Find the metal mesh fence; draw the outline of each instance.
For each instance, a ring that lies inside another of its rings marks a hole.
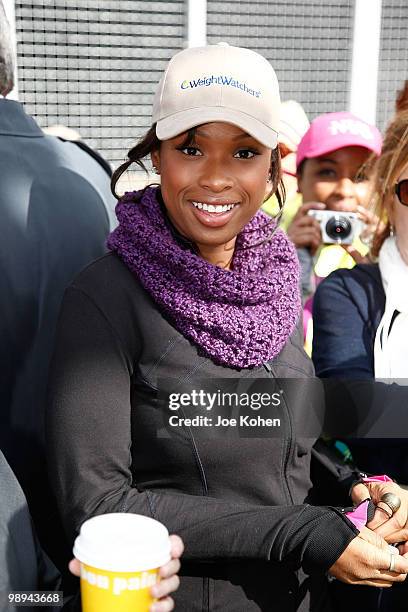
[[[185,21],[186,9],[184,0],[160,1],[108,0],[17,0],[15,5],[20,99],[42,127],[58,124],[62,124],[78,131],[83,139],[96,149],[115,166],[123,161],[126,151],[148,127],[154,90],[160,74],[169,58],[182,47],[185,39]]]
[[[208,0],[208,43],[224,41],[257,50],[270,60],[276,71],[281,89],[282,99],[294,99],[301,103],[310,119],[321,113],[347,109],[349,94],[354,11],[354,0],[304,0],[268,1],[248,0],[244,1]]]
[[[404,80],[408,78],[408,44],[407,40],[408,26],[408,0],[382,0],[382,17],[378,82],[377,107],[377,123],[380,128],[384,128],[394,113],[396,93],[402,87]]]
[[[74,129],[116,167],[124,158],[126,151],[148,127],[154,88],[169,57],[186,44],[187,1],[87,0],[15,0],[16,17],[19,87],[21,100],[41,126],[62,124]],[[310,119],[321,113],[345,109],[348,105],[350,83],[354,9],[354,0],[269,0],[207,0],[208,44],[225,41],[257,50],[268,58],[276,69],[283,99],[295,99],[303,105]],[[408,61],[408,47],[406,40],[408,21],[408,3],[404,0],[383,0],[377,112],[378,126],[383,127],[393,112],[396,92],[406,77]]]

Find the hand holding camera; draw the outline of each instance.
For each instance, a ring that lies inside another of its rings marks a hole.
[[[297,248],[306,247],[313,256],[322,244],[338,244],[342,246],[353,256],[356,251],[351,245],[356,237],[364,236],[366,232],[370,231],[373,225],[378,223],[378,218],[372,213],[362,206],[358,206],[356,212],[348,212],[327,210],[326,205],[320,202],[311,201],[301,205],[288,229],[288,234]]]
[[[362,225],[358,213],[348,212],[338,212],[329,210],[309,209],[307,214],[315,219],[319,223],[321,234],[321,239],[324,244],[336,244],[351,245],[356,237],[360,235],[362,229]]]
[[[309,210],[318,210],[322,211],[326,209],[325,204],[313,201],[305,203],[299,208],[288,229],[288,235],[297,248],[308,248],[313,256],[322,243],[322,236],[319,222],[313,217],[308,215]]]

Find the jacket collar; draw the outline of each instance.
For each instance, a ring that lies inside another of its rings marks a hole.
[[[17,101],[5,99],[0,99],[0,135],[34,137],[44,137],[45,135],[36,123],[33,118],[26,114],[22,105]]]

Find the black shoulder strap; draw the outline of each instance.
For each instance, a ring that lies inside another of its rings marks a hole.
[[[112,169],[110,165],[99,153],[84,142],[80,140],[67,140],[62,137],[58,137],[59,140],[63,142],[70,142],[78,147],[90,155],[104,170],[111,179],[113,173]]]

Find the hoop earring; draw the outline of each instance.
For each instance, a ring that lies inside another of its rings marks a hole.
[[[389,235],[390,237],[394,237],[395,234],[393,225],[391,223],[390,225],[390,231]]]

